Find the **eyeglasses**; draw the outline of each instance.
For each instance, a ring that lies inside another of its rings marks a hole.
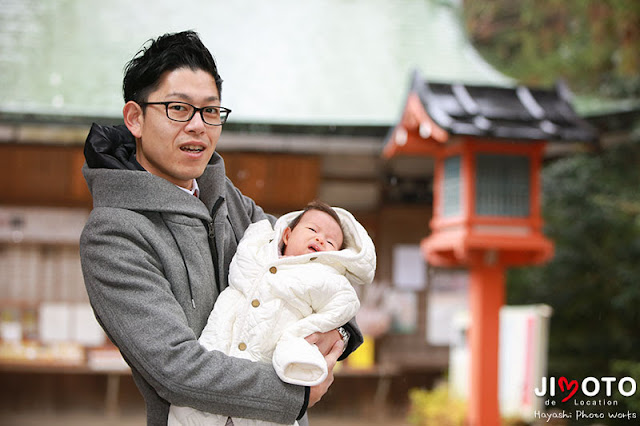
[[[171,120],[179,122],[187,122],[192,119],[196,112],[199,112],[203,122],[209,125],[219,126],[225,123],[231,111],[231,109],[219,106],[207,106],[199,108],[185,102],[165,101],[167,102],[142,102],[138,105],[165,105],[166,113],[167,117]]]

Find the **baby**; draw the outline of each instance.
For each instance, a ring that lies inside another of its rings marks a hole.
[[[250,225],[240,243],[230,266],[229,285],[220,295],[199,340],[205,348],[253,361],[271,362],[276,372],[283,381],[298,385],[313,386],[323,382],[327,375],[327,366],[323,356],[316,346],[308,343],[304,338],[316,332],[328,332],[345,324],[357,314],[359,303],[353,284],[370,284],[375,274],[376,258],[374,245],[366,231],[349,212],[340,208],[333,208],[321,202],[312,202],[303,211],[289,213],[278,219],[273,227],[267,219]],[[229,417],[199,411],[191,408],[171,406],[168,425],[225,425]],[[267,425],[271,423],[233,417],[233,425]]]

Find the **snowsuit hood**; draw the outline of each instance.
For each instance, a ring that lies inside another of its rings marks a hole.
[[[376,264],[376,256],[374,244],[364,227],[357,221],[351,213],[344,209],[337,207],[333,207],[341,221],[343,231],[344,249],[337,251],[328,251],[303,255],[309,257],[317,257],[318,261],[330,264],[338,269],[345,269],[345,275],[353,285],[363,285],[372,283],[375,274]],[[278,238],[280,248],[283,232],[296,217],[304,211],[294,211],[281,216],[274,225],[274,230]]]

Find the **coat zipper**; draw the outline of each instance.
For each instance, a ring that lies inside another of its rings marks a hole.
[[[219,290],[222,291],[220,279],[219,264],[219,260],[215,235],[214,222],[220,207],[225,200],[224,197],[219,197],[214,204],[212,208],[211,215],[212,219],[207,224],[208,232],[208,236],[214,264],[214,273],[216,281],[216,284]]]

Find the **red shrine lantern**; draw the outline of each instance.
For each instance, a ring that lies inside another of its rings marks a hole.
[[[593,141],[597,134],[591,126],[576,116],[570,104],[568,91],[560,84],[553,90],[532,89],[521,86],[511,88],[425,82],[416,71],[401,120],[396,126],[384,150],[384,157],[399,155],[427,155],[435,158],[433,217],[431,223],[431,235],[422,240],[421,248],[426,260],[432,265],[446,267],[468,267],[470,275],[470,305],[471,317],[470,336],[471,360],[469,423],[474,426],[480,425],[493,426],[500,424],[498,397],[499,310],[505,301],[504,272],[507,266],[538,264],[550,259],[553,253],[553,243],[542,234],[540,169],[547,141]]]
[[[438,266],[472,265],[477,262],[498,263],[505,266],[541,263],[549,259],[553,252],[553,245],[542,233],[542,221],[540,209],[540,171],[544,142],[501,142],[467,136],[462,136],[442,147],[436,157],[434,183],[434,212],[431,224],[432,234],[423,240],[422,249],[429,263]]]

